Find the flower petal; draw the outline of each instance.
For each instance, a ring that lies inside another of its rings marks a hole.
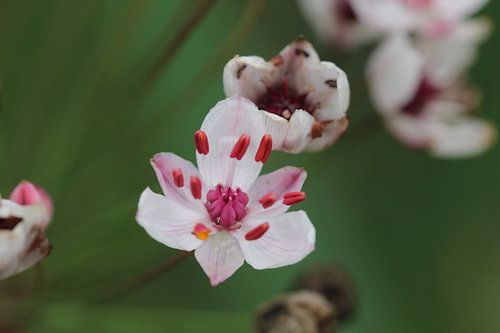
[[[15,217],[21,220],[11,229],[0,229],[0,279],[5,279],[30,267],[43,258],[37,257],[32,260],[25,261],[30,254],[32,245],[35,237],[41,233],[46,222],[47,212],[45,207],[42,203],[25,206],[21,206],[10,200],[0,200],[0,218],[6,218]]]
[[[386,117],[386,125],[388,129],[399,141],[413,149],[425,149],[429,148],[431,141],[429,133],[428,119],[421,117],[416,117],[404,115],[397,115]]]
[[[324,61],[314,66],[310,66],[308,74],[303,77],[304,84],[315,87],[307,97],[319,103],[318,107],[314,112],[314,117],[318,120],[322,121],[333,120],[344,118],[348,109],[350,101],[350,89],[348,79],[344,71],[331,62],[324,62]]]
[[[387,114],[395,113],[404,105],[412,99],[422,79],[423,74],[424,58],[412,45],[407,36],[401,35],[395,35],[385,40],[374,53],[369,61],[368,70],[368,82],[371,94],[378,111]]]
[[[418,13],[405,6],[403,1],[387,0],[372,0],[368,1],[364,0],[350,0],[354,9],[358,15],[361,22],[366,25],[375,30],[387,33],[388,32],[402,32],[408,29],[413,29],[417,27],[419,22],[419,18]]]
[[[299,0],[298,2],[306,18],[321,39],[326,43],[334,43],[345,48],[352,48],[371,41],[375,39],[378,35],[373,29],[369,29],[356,18],[353,20],[346,20],[342,11],[346,3],[351,5],[351,1],[339,0]]]
[[[266,112],[263,112],[263,116],[265,123],[266,132],[272,135],[273,139],[273,149],[285,151],[291,153],[298,153],[302,152],[310,140],[311,128],[315,121],[313,116],[304,110],[295,110],[290,119],[288,120],[274,114]]]
[[[154,169],[158,180],[164,193],[167,198],[185,206],[190,209],[197,209],[204,213],[206,210],[201,200],[197,200],[193,195],[191,191],[190,182],[191,177],[198,177],[202,184],[201,189],[202,193],[201,198],[204,198],[208,190],[201,180],[200,174],[192,163],[172,153],[158,153],[151,160],[151,164]],[[177,186],[173,175],[180,172],[184,183],[182,187]]]
[[[271,173],[258,177],[256,181],[247,193],[250,199],[249,204],[249,212],[245,219],[251,220],[270,217],[280,215],[286,212],[289,208],[289,206],[282,204],[283,198],[286,193],[300,191],[307,176],[306,170],[294,167],[285,167]],[[276,201],[272,206],[265,208],[258,201],[268,194],[272,194]]]
[[[446,86],[451,84],[464,75],[477,56],[478,46],[489,34],[491,30],[491,24],[489,20],[485,19],[476,19],[454,26],[453,30],[444,36],[422,38],[418,40],[418,47],[421,51],[425,59],[425,72],[432,82],[439,86]]]
[[[182,250],[190,251],[198,247],[203,242],[193,235],[193,230],[198,223],[205,223],[210,226],[208,218],[196,209],[190,209],[174,200],[169,199],[162,195],[156,194],[148,188],[141,194],[136,218],[138,222],[146,231],[151,237],[167,246]]]
[[[313,152],[318,152],[331,145],[338,141],[346,131],[349,126],[350,121],[348,116],[338,120],[334,120],[328,123],[323,130],[320,137],[315,138],[306,146],[306,151]]]
[[[199,247],[195,252],[195,256],[202,268],[209,278],[212,286],[216,286],[224,281],[235,273],[235,271],[243,265],[244,261],[242,254],[237,241],[232,235],[225,231],[222,231],[212,236]]]
[[[14,230],[0,230],[0,279],[5,279],[19,272],[20,260],[21,255],[25,251],[28,237],[29,236],[24,225],[18,224]]]
[[[266,221],[252,220],[254,221],[246,221],[240,229],[234,233],[238,240],[245,259],[250,265],[256,269],[264,269],[280,267],[293,264],[299,262],[314,250],[315,238],[315,229],[305,212],[301,211],[287,213],[274,217]],[[265,222],[269,223],[269,228],[260,238],[253,240],[249,240],[245,239],[245,235],[254,228]]]
[[[350,94],[349,85],[346,74],[332,62],[321,62],[317,53],[311,44],[307,41],[303,39],[299,39],[286,47],[281,53],[288,66],[287,76],[289,81],[290,86],[294,87],[299,95],[303,94],[307,94],[307,99],[312,100],[318,104],[317,108],[314,112],[315,118],[319,120],[328,120],[339,119],[345,116],[349,104]]]
[[[486,4],[489,0],[435,0],[424,3],[396,0],[351,0],[354,7],[362,22],[376,30],[387,32],[402,32],[405,30],[410,30],[417,32],[433,29],[434,26],[442,24],[453,24],[462,20],[467,16],[477,11]]]
[[[227,97],[237,94],[243,96],[255,102],[260,96],[266,92],[266,88],[274,85],[278,80],[284,69],[284,66],[278,66],[266,61],[263,58],[255,56],[236,56],[228,62],[224,68],[223,77],[224,90]]]
[[[200,172],[205,183],[210,189],[220,184],[227,186],[240,187],[243,191],[247,190],[257,177],[262,167],[262,163],[254,160],[261,140],[265,133],[263,115],[252,102],[245,98],[238,96],[232,96],[217,104],[206,117],[202,125],[201,130],[206,133],[211,151],[206,155],[197,153],[197,159]],[[250,143],[243,158],[239,160],[230,157],[233,148],[243,134],[247,134],[250,138]]]
[[[19,269],[18,273],[24,271],[32,267],[45,258],[50,254],[52,248],[50,243],[48,239],[40,232],[35,232],[36,235],[30,244],[27,252],[20,263]]]
[[[46,210],[46,216],[45,220],[43,224],[44,231],[52,219],[53,213],[53,206],[52,199],[44,189],[38,186],[27,181],[23,181],[18,184],[10,194],[10,200],[11,200],[22,206],[25,205],[30,205],[42,203]]]
[[[457,116],[450,119],[444,120],[437,122],[433,122],[430,128],[430,134],[432,138],[430,149],[431,154],[437,157],[444,158],[466,158],[478,156],[486,151],[496,141],[496,129],[491,123],[468,116]]]
[[[487,4],[491,0],[438,0],[433,2],[434,8],[434,12],[440,13],[444,16],[442,20],[451,20],[458,21],[468,16],[473,14],[478,11]]]

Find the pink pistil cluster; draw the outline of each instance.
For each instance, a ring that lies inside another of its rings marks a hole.
[[[234,190],[230,187],[224,187],[221,185],[217,185],[216,188],[209,191],[208,192],[206,197],[207,201],[205,205],[210,217],[214,223],[220,227],[227,229],[232,229],[240,227],[238,223],[244,218],[247,213],[247,205],[249,201],[248,195],[238,188]]]

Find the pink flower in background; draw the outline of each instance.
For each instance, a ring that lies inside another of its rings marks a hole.
[[[300,191],[307,174],[303,169],[286,167],[269,174],[258,177],[262,167],[271,152],[274,138],[265,131],[263,114],[250,101],[242,97],[234,96],[219,103],[209,112],[195,138],[198,169],[189,162],[171,153],[156,154],[151,161],[164,194],[156,194],[148,188],[141,195],[136,219],[152,238],[170,247],[187,251],[195,250],[195,257],[214,286],[226,280],[246,261],[256,269],[274,268],[292,264],[301,260],[314,249],[315,229],[304,211],[288,212],[289,207],[304,200],[306,194]]]
[[[21,272],[31,267],[47,256],[50,252],[51,247],[49,242],[44,233],[52,217],[53,208],[51,199],[43,189],[28,182],[23,181],[14,189],[9,200],[4,199],[0,200],[0,279],[4,279]]]
[[[376,39],[380,34],[364,24],[360,19],[356,9],[353,5],[352,0],[299,0],[298,2],[304,15],[322,41],[329,44],[334,44],[346,48],[353,48],[361,44],[364,44]]]
[[[310,43],[301,38],[286,47],[269,61],[257,56],[237,56],[228,62],[224,69],[223,79],[226,96],[237,94],[247,98],[254,102],[264,115],[266,132],[273,136],[273,148],[288,152],[297,153],[304,151],[319,151],[336,142],[348,127],[349,121],[346,115],[349,104],[350,94],[349,85],[346,74],[332,62],[320,61],[318,55]]]
[[[370,89],[376,108],[384,118],[390,131],[405,144],[415,148],[426,149],[433,155],[444,158],[453,158],[474,156],[483,152],[494,142],[496,130],[490,123],[475,117],[471,113],[478,105],[478,94],[465,83],[464,74],[475,58],[478,44],[489,34],[489,23],[483,20],[475,20],[458,25],[444,36],[412,39],[408,35],[400,34],[389,37],[374,53],[369,64],[368,79]]]
[[[463,21],[469,16],[480,10],[490,0],[350,0],[359,20],[365,25],[377,31],[384,32],[399,32],[408,31],[419,32],[429,35],[440,35],[452,29],[454,25]]]

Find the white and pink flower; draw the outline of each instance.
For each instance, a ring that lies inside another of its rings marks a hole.
[[[4,199],[0,199],[0,279],[4,279],[21,272],[31,267],[47,256],[50,252],[51,248],[50,244],[44,233],[52,217],[53,208],[51,199],[43,189],[29,182],[23,181],[15,188],[10,197],[10,200]]]
[[[352,0],[299,0],[298,2],[304,15],[320,39],[327,44],[333,44],[348,49],[371,42],[379,37],[380,33],[369,27],[361,21],[356,9],[353,5]]]
[[[444,36],[412,38],[405,34],[397,34],[389,37],[374,53],[369,64],[368,73],[368,82],[376,108],[384,118],[390,131],[405,144],[415,148],[426,149],[433,155],[444,158],[453,158],[475,156],[485,151],[494,141],[496,132],[494,127],[488,122],[475,117],[471,113],[478,105],[478,94],[465,83],[464,74],[475,58],[478,45],[489,33],[489,22],[482,20],[474,20],[458,25]]]
[[[223,79],[226,96],[231,96],[237,94],[247,98],[256,104],[264,116],[267,133],[271,134],[273,138],[273,149],[294,153],[305,151],[319,151],[336,142],[348,127],[349,120],[346,114],[349,104],[350,94],[349,85],[346,74],[332,62],[320,61],[319,57],[311,44],[301,37],[283,49],[281,53],[275,56],[269,62],[258,56],[237,56],[228,62],[224,69]]]
[[[359,20],[370,29],[386,33],[399,33],[407,31],[422,33],[426,35],[436,36],[446,33],[456,25],[464,21],[469,17],[481,9],[490,0],[350,0]]]
[[[196,258],[214,286],[226,280],[246,261],[256,269],[274,268],[292,264],[301,260],[314,249],[315,229],[304,211],[288,212],[289,207],[304,200],[306,194],[300,190],[307,175],[304,170],[293,167],[286,167],[269,174],[258,177],[262,167],[271,152],[274,138],[265,131],[264,118],[254,104],[243,97],[234,96],[217,104],[206,117],[200,129],[195,135],[196,156],[199,170],[191,163],[171,153],[156,154],[151,161],[164,194],[156,194],[148,188],[142,194],[138,206],[137,220],[152,238],[170,247],[187,251],[195,251]]]

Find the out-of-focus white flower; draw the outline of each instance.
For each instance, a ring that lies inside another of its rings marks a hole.
[[[346,74],[332,62],[320,61],[319,57],[311,44],[301,37],[283,49],[281,53],[275,56],[269,62],[258,56],[237,56],[228,62],[224,69],[223,79],[226,96],[231,96],[237,94],[247,98],[254,102],[264,115],[266,126],[266,132],[273,136],[273,148],[288,152],[297,153],[304,151],[318,151],[336,142],[348,127],[349,121],[346,115],[349,104],[350,94],[349,85]]]
[[[5,199],[0,200],[0,279],[4,279],[21,272],[31,267],[47,256],[50,252],[51,247],[48,239],[44,236],[44,232],[50,222],[52,214],[52,202],[50,198],[44,190],[28,182],[24,181],[17,186],[11,195],[10,201]]]
[[[306,18],[316,32],[319,38],[326,43],[335,45],[346,48],[352,48],[369,42],[379,37],[379,33],[366,25],[361,21],[356,9],[352,4],[352,0],[299,0],[298,2]]]
[[[305,193],[300,191],[306,176],[304,169],[286,167],[269,174],[258,177],[262,167],[271,153],[273,137],[265,132],[263,115],[249,100],[235,95],[217,104],[206,117],[201,128],[195,135],[198,169],[189,162],[171,153],[156,154],[151,161],[164,195],[154,193],[148,188],[142,193],[139,203],[137,219],[152,238],[170,247],[188,251],[195,250],[195,257],[214,286],[226,280],[246,261],[256,269],[274,268],[292,264],[301,260],[314,249],[315,229],[304,211],[287,212],[290,206],[305,200]]]
[[[441,35],[448,32],[455,25],[463,21],[469,16],[481,9],[489,0],[351,0],[353,8],[364,25],[381,32],[389,32],[393,33],[407,31],[420,32],[429,35]]]
[[[374,52],[368,67],[368,80],[372,97],[377,109],[384,117],[388,127],[396,137],[409,146],[429,150],[431,154],[444,158],[468,157],[482,153],[494,142],[496,130],[490,123],[479,119],[469,113],[478,106],[478,94],[464,83],[464,74],[474,60],[478,44],[488,35],[489,25],[487,21],[475,20],[458,25],[445,36],[413,39],[404,33],[391,36]]]

